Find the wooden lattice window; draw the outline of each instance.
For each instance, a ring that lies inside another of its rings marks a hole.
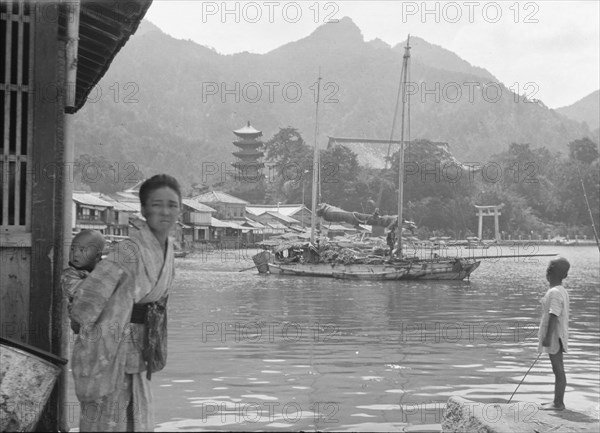
[[[0,176],[1,180],[0,197],[0,226],[3,232],[30,232],[32,167],[31,151],[32,147],[33,80],[33,29],[35,4],[22,1],[2,2],[0,6],[0,58],[4,61],[0,70]]]

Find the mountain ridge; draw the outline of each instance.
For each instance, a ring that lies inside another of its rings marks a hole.
[[[582,122],[586,122],[590,129],[597,130],[600,126],[600,90],[597,90],[567,106],[557,108],[556,111],[575,121]]]
[[[323,148],[329,136],[389,139],[402,59],[403,43],[391,47],[383,42],[365,41],[360,29],[347,17],[336,24],[324,24],[306,37],[263,54],[243,53],[223,55],[196,42],[174,39],[146,20],[119,54],[99,84],[104,96],[95,102],[89,102],[75,115],[77,153],[98,155],[122,165],[133,163],[145,173],[167,171],[181,175],[186,183],[204,182],[206,163],[226,167],[234,160],[233,131],[251,121],[252,125],[263,132],[265,142],[281,128],[291,126],[297,127],[307,142],[314,141],[316,82],[320,66],[322,79],[318,142]],[[473,66],[452,52],[412,36],[412,62],[411,80],[413,87],[411,137],[449,143],[453,155],[465,161],[481,160],[508,147],[514,141],[566,152],[568,142],[589,134],[589,128],[539,104],[514,94],[484,69]],[[500,98],[495,99],[493,91],[500,92]],[[220,167],[221,176],[228,170]]]

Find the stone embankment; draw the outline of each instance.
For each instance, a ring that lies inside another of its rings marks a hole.
[[[597,408],[579,411],[566,409],[562,411],[540,411],[539,404],[530,402],[498,403],[483,403],[467,400],[457,396],[452,396],[448,401],[445,411],[442,427],[442,433],[458,432],[481,433],[510,433],[575,432],[592,432],[596,433],[600,431],[600,422]]]

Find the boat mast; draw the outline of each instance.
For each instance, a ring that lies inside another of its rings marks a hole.
[[[318,129],[318,117],[319,107],[320,91],[321,71],[319,66],[319,71],[317,83],[316,111],[315,116],[314,148],[313,163],[312,195],[311,222],[311,228],[310,241],[313,245],[315,240],[316,216],[317,197],[319,185],[319,175],[320,167],[319,154],[317,145]]]
[[[584,197],[589,214],[593,231],[597,246],[600,252],[600,243],[595,225],[594,218],[590,207],[589,202],[586,191],[578,161],[576,161],[576,165],[578,173],[579,178],[583,192]]]
[[[403,205],[404,172],[404,159],[405,139],[404,135],[405,129],[405,110],[407,102],[406,88],[408,69],[408,65],[410,57],[410,48],[409,43],[410,39],[410,35],[408,35],[403,60],[403,65],[402,74],[403,78],[402,85],[402,97],[401,132],[401,141],[399,153],[399,181],[398,214],[398,225],[397,238],[398,246],[397,253],[400,258],[402,258],[402,239]]]

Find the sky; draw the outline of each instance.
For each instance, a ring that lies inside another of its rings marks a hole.
[[[419,37],[454,52],[472,65],[485,68],[513,91],[538,99],[552,109],[571,104],[600,88],[600,1],[408,1],[246,1],[154,0],[145,17],[173,38],[191,40],[226,55],[241,52],[265,53],[287,43],[306,37],[319,26],[349,16],[361,30],[366,41],[378,38],[393,46],[405,40],[408,34]]]

